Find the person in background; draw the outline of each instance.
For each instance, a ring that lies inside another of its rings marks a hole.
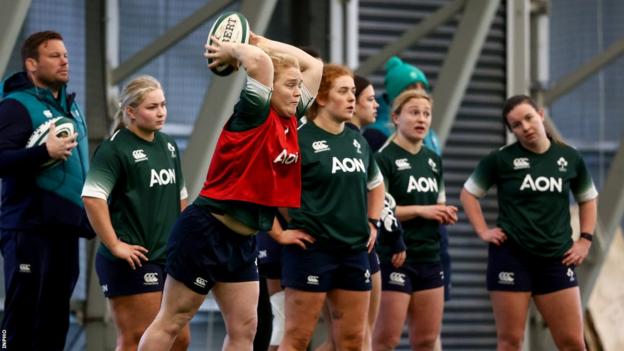
[[[162,298],[165,276],[166,251],[170,230],[181,211],[186,207],[188,194],[184,183],[178,146],[173,138],[161,132],[167,118],[166,100],[160,83],[152,76],[139,76],[126,84],[120,95],[120,106],[116,116],[120,127],[96,149],[83,190],[82,196],[91,224],[101,241],[95,264],[97,273],[117,331],[117,350],[136,350],[141,337],[158,312]],[[176,339],[173,350],[186,350],[189,344],[189,326]]]
[[[440,257],[440,224],[454,224],[457,220],[457,207],[446,205],[442,159],[428,148],[422,145],[431,123],[433,100],[422,89],[411,89],[403,92],[393,101],[392,120],[398,131],[376,155],[377,162],[383,174],[388,191],[396,201],[395,213],[403,228],[407,254],[404,265],[398,262],[399,256],[391,247],[383,245],[379,248],[382,276],[382,293],[380,314],[374,336],[374,350],[393,350],[399,343],[406,318],[408,322],[411,350],[433,350],[441,328],[444,300],[444,278]]]
[[[495,319],[497,334],[497,350],[521,350],[530,300],[534,302],[545,321],[559,350],[585,350],[583,327],[583,312],[575,269],[587,257],[592,240],[597,218],[597,191],[581,155],[573,148],[550,136],[545,127],[543,110],[529,96],[517,95],[507,99],[502,110],[503,120],[518,141],[492,152],[481,160],[465,184],[460,197],[465,212],[477,235],[489,245],[487,283]],[[492,186],[496,186],[499,212],[495,226],[491,227],[486,223],[479,201]],[[579,204],[580,237],[573,241],[570,223],[570,192]]]
[[[88,140],[85,119],[73,93],[66,91],[70,75],[68,53],[61,34],[51,31],[42,31],[30,35],[22,44],[21,51],[23,70],[4,80],[1,87],[2,99],[0,106],[0,176],[2,180],[2,196],[0,210],[0,244],[4,260],[5,306],[1,329],[3,346],[10,350],[63,350],[69,325],[70,299],[79,274],[78,236],[92,237],[93,233],[87,221],[80,195],[88,169]],[[74,126],[75,134],[57,137],[55,125],[49,121],[57,116],[69,119]],[[33,131],[47,123],[51,125],[44,143],[26,148]],[[61,161],[50,166],[43,166],[52,160]]]
[[[385,64],[386,75],[384,81],[385,93],[377,96],[377,101],[379,105],[377,118],[374,124],[368,126],[364,133],[372,148],[376,151],[383,145],[394,129],[390,119],[391,115],[390,109],[395,98],[404,91],[408,89],[421,89],[431,94],[431,86],[429,81],[423,71],[416,67],[406,63],[396,56],[392,56]],[[440,255],[444,273],[444,291],[445,301],[449,301],[451,297],[452,280],[451,259],[448,249],[448,234],[446,226],[442,224],[440,227]],[[435,152],[438,156],[442,156],[442,150],[437,135],[433,129],[430,128],[424,140],[423,145]],[[383,133],[383,137],[376,136],[379,132]]]
[[[376,118],[378,105],[375,99],[375,92],[371,82],[367,78],[358,75],[354,75],[355,93],[355,110],[353,116],[350,121],[345,123],[345,126],[361,133],[364,127],[374,122]],[[372,340],[372,334],[379,309],[379,304],[381,293],[381,278],[379,264],[379,258],[374,248],[369,254],[369,258],[371,278],[371,294],[367,318],[368,322],[366,328],[363,350],[371,350]],[[328,336],[324,342],[315,351],[330,351],[335,349],[328,305],[326,304],[323,309],[323,317],[326,322],[328,332]],[[380,232],[385,228],[382,225]]]
[[[384,195],[383,181],[367,143],[359,133],[345,127],[345,122],[350,121],[355,109],[355,87],[351,70],[343,66],[330,64],[324,66],[322,79],[317,99],[311,108],[306,123],[299,127],[299,143],[302,155],[302,207],[288,210],[290,221],[286,232],[302,232],[311,236],[315,240],[304,249],[296,245],[287,245],[283,248],[282,283],[285,287],[286,307],[286,321],[285,334],[278,350],[306,350],[324,303],[328,299],[334,342],[338,350],[362,350],[371,288],[369,253],[373,248],[379,227]]]

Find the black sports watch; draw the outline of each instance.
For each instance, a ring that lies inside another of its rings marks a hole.
[[[589,233],[583,232],[581,233],[580,234],[580,238],[584,239],[590,242],[592,242],[593,238],[593,235]]]
[[[381,228],[381,221],[382,220],[378,219],[371,218],[369,216],[368,221],[370,223],[378,230]]]

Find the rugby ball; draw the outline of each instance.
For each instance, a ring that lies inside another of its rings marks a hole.
[[[40,125],[31,135],[27,142],[26,147],[28,148],[38,146],[43,144],[46,142],[48,135],[50,126],[53,122],[55,126],[56,136],[61,138],[70,136],[74,134],[75,130],[73,121],[71,119],[64,117],[55,117]],[[46,168],[54,166],[63,161],[59,159],[50,159],[41,166],[42,168]]]
[[[212,45],[212,35],[222,42],[243,43],[247,44],[249,40],[249,25],[247,19],[240,13],[232,11],[223,13],[216,19],[209,32],[207,40],[208,45]],[[219,76],[226,76],[230,74],[234,71],[234,67],[228,64],[224,64],[210,69]],[[208,65],[213,61],[208,58]]]

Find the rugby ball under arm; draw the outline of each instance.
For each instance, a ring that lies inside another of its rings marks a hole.
[[[54,123],[56,130],[56,137],[67,137],[73,135],[75,131],[74,124],[71,119],[64,117],[55,117],[37,127],[29,138],[26,144],[27,148],[38,146],[44,144],[46,141],[48,136],[50,125]],[[43,168],[51,167],[61,162],[63,160],[55,159],[51,159],[40,166]]]

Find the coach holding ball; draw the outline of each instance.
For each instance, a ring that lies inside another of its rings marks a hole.
[[[63,350],[69,323],[69,301],[78,277],[78,237],[93,234],[85,217],[80,195],[88,167],[88,147],[85,120],[75,100],[75,94],[68,94],[65,87],[69,79],[68,57],[62,36],[57,32],[45,31],[32,34],[23,43],[21,50],[24,71],[12,75],[1,84],[2,100],[0,104],[0,176],[2,180],[2,196],[0,210],[0,222],[1,248],[4,259],[6,297],[4,318],[2,324],[3,347],[12,350]],[[58,136],[61,128],[45,123],[57,117],[66,122],[71,121],[75,132],[67,136]],[[28,140],[48,131],[43,143],[27,148]]]

